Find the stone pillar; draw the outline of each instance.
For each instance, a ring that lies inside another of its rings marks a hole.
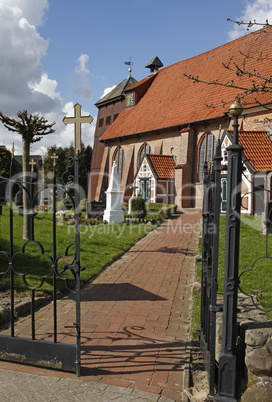
[[[111,174],[109,187],[106,192],[106,210],[104,211],[103,220],[109,223],[109,224],[118,223],[124,222],[124,214],[122,208],[122,197],[123,193],[120,188],[119,181],[119,177],[117,169],[117,165],[115,161],[114,161]]]

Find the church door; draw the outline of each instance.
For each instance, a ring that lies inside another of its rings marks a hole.
[[[140,181],[140,192],[143,198],[146,202],[148,202],[150,201],[151,189],[151,182],[149,178],[141,178]]]

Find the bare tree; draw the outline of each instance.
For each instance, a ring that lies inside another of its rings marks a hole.
[[[259,72],[265,70],[261,68],[261,64],[268,62],[270,63],[272,59],[272,55],[260,53],[258,55],[246,54],[241,51],[238,53],[243,57],[237,62],[233,56],[226,63],[222,62],[222,66],[233,73],[233,79],[224,82],[217,79],[209,80],[202,79],[199,75],[185,74],[183,75],[195,83],[203,83],[207,85],[214,85],[237,89],[238,91],[235,96],[246,107],[248,98],[270,110],[272,108],[264,104],[271,103],[272,97],[268,97],[269,101],[262,102],[262,98],[260,98],[260,94],[267,94],[272,93],[272,75],[266,75],[266,73]],[[271,26],[266,19],[266,23],[259,23],[254,20],[253,22],[234,21],[228,18],[227,20],[235,23],[238,25],[246,25],[248,30],[253,26],[262,26],[264,32],[266,27]],[[224,99],[219,105],[207,104],[208,107],[214,107],[221,106],[225,107],[226,104],[234,101],[233,97],[232,99]],[[240,79],[247,76],[248,80],[242,80]]]
[[[54,132],[53,126],[55,125],[55,122],[49,124],[47,120],[43,117],[40,117],[36,114],[28,114],[26,110],[24,110],[17,113],[18,119],[15,119],[9,116],[5,116],[1,111],[0,114],[0,120],[9,131],[16,132],[22,136],[23,150],[23,160],[22,165],[23,181],[28,189],[28,179],[30,152],[30,144],[40,141],[44,135],[50,134]],[[29,241],[31,231],[30,218],[25,212],[24,216],[23,238]],[[27,211],[28,207],[28,198],[26,193],[24,190],[23,195],[23,205],[24,211]]]

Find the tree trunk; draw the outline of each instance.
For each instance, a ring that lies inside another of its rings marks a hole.
[[[22,165],[23,181],[23,185],[28,189],[26,190],[30,191],[30,183],[29,185],[30,180],[29,165],[30,147],[30,143],[24,139],[23,140],[23,150]],[[31,219],[29,215],[27,213],[30,208],[30,201],[28,195],[26,191],[23,191],[23,212],[24,210],[23,219],[23,239],[28,240],[30,240],[31,236]]]

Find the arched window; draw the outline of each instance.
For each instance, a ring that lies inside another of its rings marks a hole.
[[[120,181],[122,178],[124,168],[125,160],[124,151],[122,147],[118,147],[115,151],[113,160],[116,162],[119,175]]]
[[[149,144],[145,143],[144,143],[140,149],[138,155],[138,166],[139,166],[143,158],[144,154],[150,154],[151,152],[151,148]]]
[[[199,181],[202,182],[203,180],[204,167],[204,163],[209,161],[213,155],[214,149],[214,138],[213,134],[209,133],[208,133],[203,137],[199,150],[199,170],[198,168],[199,174]]]

